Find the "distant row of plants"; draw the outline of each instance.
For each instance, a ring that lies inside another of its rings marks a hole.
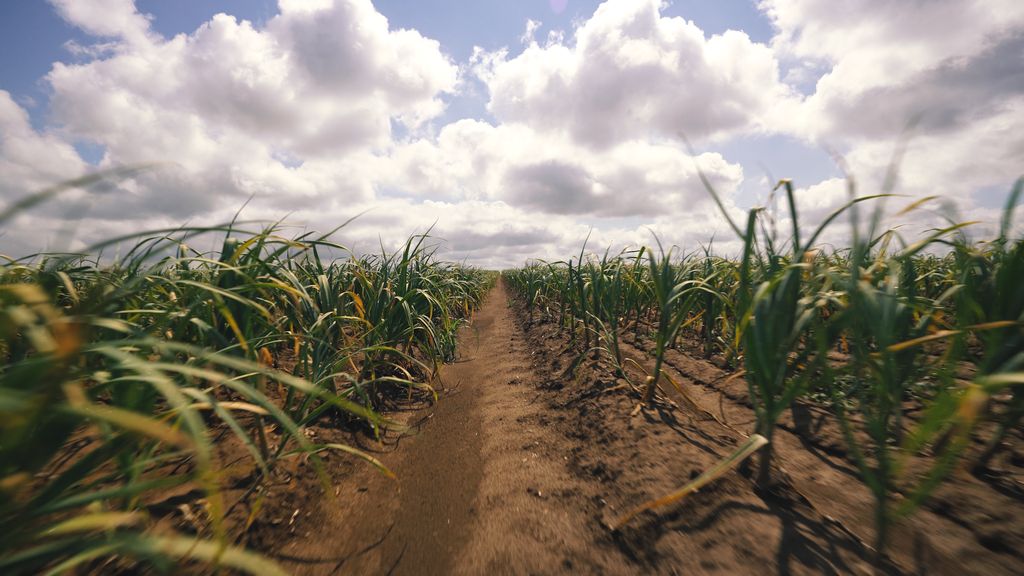
[[[306,457],[327,484],[319,454],[330,450],[353,454],[387,471],[372,457],[344,444],[318,444],[302,432],[306,426],[329,417],[376,431],[388,424],[378,411],[388,394],[427,394],[439,363],[455,358],[455,333],[495,282],[496,274],[436,260],[425,236],[412,237],[398,252],[352,256],[328,235],[283,236],[280,224],[254,229],[238,222],[223,226],[167,230],[110,240],[77,254],[54,254],[4,260],[0,267],[0,535],[0,574],[56,573],[130,559],[168,572],[190,563],[221,565],[258,574],[278,574],[282,571],[266,559],[230,545],[221,490],[222,466],[211,438],[212,428],[227,429],[239,439],[258,471],[257,483],[285,459]],[[204,494],[203,527],[199,534],[162,529],[148,509],[152,494],[188,483],[199,486]],[[0,222],[56,193],[56,188],[17,204],[0,217]],[[222,238],[220,251],[202,252],[191,247],[213,237]],[[128,245],[125,255],[109,261],[98,256],[105,250]]]
[[[628,332],[653,339],[654,368],[643,383],[631,383],[644,406],[656,401],[659,387],[672,380],[663,370],[667,348],[689,344],[691,354],[718,356],[744,376],[757,419],[752,435],[767,441],[760,453],[758,484],[772,484],[772,437],[783,412],[809,396],[829,403],[841,426],[853,461],[876,500],[876,551],[883,554],[893,520],[909,513],[933,491],[963,457],[979,422],[993,420],[997,426],[971,464],[984,470],[1009,431],[1020,424],[1024,408],[1024,241],[1012,233],[1012,218],[1024,184],[1019,179],[1009,196],[998,236],[983,242],[970,242],[963,231],[967,224],[953,222],[909,242],[894,229],[882,229],[882,196],[852,197],[808,234],[803,233],[791,182],[781,181],[775,191],[784,191],[792,229],[781,239],[764,208],[751,209],[745,222],[736,223],[722,210],[743,246],[735,259],[715,255],[709,247],[688,253],[642,248],[594,256],[582,251],[574,258],[557,262],[534,262],[504,274],[525,303],[529,316],[554,322],[587,352],[604,352],[619,376],[627,376],[619,339]],[[851,223],[849,248],[825,250],[819,245],[822,233],[848,217]],[[913,397],[926,404],[922,419],[910,423],[904,416],[903,403]],[[910,460],[927,452],[926,471],[912,476]],[[922,201],[905,208],[904,215],[920,208]],[[862,212],[874,202],[867,218]],[[962,378],[965,365],[971,376]]]

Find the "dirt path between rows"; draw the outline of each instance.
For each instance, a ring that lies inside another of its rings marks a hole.
[[[292,539],[278,547],[275,556],[294,572],[302,574],[537,574],[595,568],[594,561],[606,564],[608,559],[590,549],[594,526],[571,500],[552,498],[552,491],[567,495],[576,482],[567,469],[566,439],[538,423],[547,407],[538,400],[538,377],[532,368],[530,348],[510,312],[506,290],[500,282],[470,323],[460,331],[460,359],[442,369],[441,399],[427,411],[411,412],[405,418],[418,432],[385,440],[382,446],[367,446],[399,479],[391,480],[363,465],[340,483],[338,498],[310,513]]]

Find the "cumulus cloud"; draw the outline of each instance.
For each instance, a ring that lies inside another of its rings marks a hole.
[[[287,51],[295,70],[301,71],[304,83],[330,95],[333,103],[371,100],[383,104],[389,112],[410,126],[415,126],[438,115],[444,108],[437,95],[454,90],[457,78],[457,67],[443,55],[439,42],[425,37],[415,30],[390,30],[386,18],[377,12],[369,0],[339,0],[317,3],[287,0],[280,3],[281,13],[268,24],[267,30]]]
[[[503,122],[522,123],[540,130],[565,130],[577,141],[600,149],[628,139],[656,136],[720,137],[763,127],[767,118],[793,103],[791,92],[779,79],[779,68],[770,47],[753,42],[744,32],[732,30],[708,37],[693,23],[682,18],[662,16],[660,0],[608,0],[577,28],[569,44],[555,37],[544,47],[533,42],[519,55],[512,57],[506,51],[476,54],[477,72],[490,90],[489,110]]]
[[[1012,1],[960,0],[936,0],[901,2],[859,0],[838,5],[814,0],[763,0],[760,5],[778,29],[771,46],[789,64],[825,70],[797,116],[785,128],[813,138],[848,138],[855,137],[888,138],[919,115],[925,130],[954,130],[986,116],[997,113],[1007,99],[1018,98],[1024,93],[1024,77],[1018,64],[1024,54],[1024,4]]]
[[[421,140],[397,147],[393,153],[390,176],[382,173],[382,179],[398,189],[415,189],[429,197],[499,200],[511,205],[541,213],[611,218],[646,217],[700,207],[710,200],[698,177],[698,166],[723,194],[731,195],[742,180],[742,167],[728,162],[718,153],[706,153],[693,158],[678,144],[650,142],[639,140],[622,142],[613,147],[597,150],[578,145],[569,137],[543,133],[522,125],[506,124],[495,126],[480,121],[463,120],[447,125],[441,130],[436,143]]]
[[[339,237],[356,251],[374,251],[383,243],[386,249],[394,249],[411,234],[431,233],[427,244],[437,246],[439,255],[454,261],[468,261],[477,265],[499,268],[520,264],[526,259],[540,257],[559,258],[584,239],[589,228],[569,217],[553,216],[538,218],[535,213],[516,208],[500,201],[474,201],[449,202],[430,200],[418,203],[413,207],[404,199],[384,199],[374,203],[367,212],[340,231]]]
[[[365,207],[368,211],[339,232],[338,237],[343,244],[358,252],[374,252],[383,244],[386,249],[396,249],[409,235],[430,232],[430,244],[438,246],[438,254],[447,259],[495,268],[517,266],[529,259],[561,260],[578,253],[587,237],[590,251],[618,250],[653,244],[656,234],[666,247],[677,246],[690,252],[714,239],[715,248],[721,253],[736,255],[741,249],[724,220],[702,210],[682,211],[636,221],[604,219],[589,222],[569,215],[541,214],[534,210],[517,207],[502,201],[423,201],[411,206],[407,199],[379,199]],[[323,216],[300,210],[295,217],[316,224],[326,224]],[[364,206],[353,206],[353,210],[361,210]],[[733,208],[733,217],[741,215]]]
[[[203,156],[209,144],[234,136],[272,141],[305,156],[331,155],[353,148],[386,145],[390,140],[390,122],[394,118],[413,128],[443,111],[440,94],[454,90],[458,68],[441,53],[438,43],[409,30],[390,30],[386,19],[374,10],[369,0],[340,0],[318,4],[283,2],[280,13],[262,29],[221,13],[192,33],[133,47],[111,57],[77,65],[56,64],[47,78],[55,90],[53,104],[57,118],[72,134],[103,143],[119,160],[129,155],[166,156],[170,147],[180,156],[190,151]],[[125,125],[156,125],[126,144],[117,140]]]
[[[149,17],[138,12],[133,0],[49,0],[61,16],[68,22],[95,36],[122,39],[130,44],[143,44],[151,38]]]
[[[303,202],[315,202],[325,208],[371,199],[374,187],[368,169],[392,143],[392,121],[414,130],[443,111],[442,94],[455,90],[457,67],[441,51],[438,43],[410,30],[393,30],[368,0],[280,3],[280,12],[263,27],[220,13],[192,33],[164,39],[151,32],[131,2],[57,2],[63,16],[93,35],[124,38],[125,44],[91,53],[95,58],[80,64],[55,63],[46,79],[52,87],[51,114],[66,137],[99,145],[105,153],[99,167],[159,162],[163,165],[118,185],[116,192],[89,201],[88,214],[94,218],[136,220],[159,217],[184,218],[237,207],[249,197],[282,210]]]
[[[8,92],[0,89],[0,175],[0,198],[14,198],[64,179],[77,176],[83,171],[85,165],[72,146],[55,134],[37,132],[30,124],[28,113],[14,101]]]
[[[823,93],[835,88],[837,92],[870,89],[902,80],[916,73],[928,70],[951,58],[969,58],[986,50],[989,46],[1017,33],[1024,22],[1024,6],[1013,0],[913,0],[905,2],[889,2],[878,0],[856,0],[838,3],[815,0],[761,0],[760,7],[772,20],[778,32],[772,43],[778,53],[788,56],[831,62],[833,67],[818,90]]]
[[[967,207],[979,200],[993,201],[993,196],[1001,203],[1015,179],[1024,174],[1024,100],[1023,95],[1008,100],[997,112],[973,119],[955,130],[918,131],[908,136],[905,153],[898,165],[897,192],[914,195],[937,195],[960,201]],[[851,172],[863,179],[863,191],[868,193],[879,190],[886,166],[893,160],[895,145],[883,140],[861,140],[855,145],[847,156]],[[979,198],[979,190],[989,194],[988,198]]]
[[[972,204],[979,201],[993,204],[993,195],[1001,196],[1024,170],[1024,67],[1024,4],[1010,0],[925,0],[905,2],[862,0],[838,3],[815,0],[764,0],[759,4],[778,31],[771,44],[781,63],[796,71],[794,81],[806,70],[821,73],[808,96],[773,128],[794,134],[816,143],[824,143],[841,152],[862,193],[877,193],[904,131],[907,149],[900,163],[896,192],[912,195],[937,195],[960,202],[965,212],[980,214]]]

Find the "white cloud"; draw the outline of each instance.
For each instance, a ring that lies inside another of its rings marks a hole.
[[[82,174],[85,164],[71,146],[56,134],[36,131],[30,124],[28,113],[13,100],[8,92],[0,89],[0,198],[10,202],[21,199],[61,181],[76,177]],[[20,255],[41,250],[41,230],[61,230],[61,222],[75,214],[66,205],[50,204],[34,209],[31,218],[24,214],[5,224],[4,229],[0,233],[0,252],[9,255]]]
[[[36,189],[51,185],[56,181],[79,175],[85,166],[72,147],[56,135],[47,133],[39,133],[30,125],[28,113],[13,100],[8,92],[0,90],[0,175],[0,197],[10,198],[25,194]]]
[[[441,93],[453,91],[458,68],[441,53],[438,43],[410,30],[389,30],[387,20],[373,9],[368,0],[339,0],[316,4],[283,2],[280,13],[262,29],[224,14],[215,16],[193,33],[164,40],[150,35],[148,40],[80,64],[56,63],[47,78],[53,89],[51,113],[68,137],[98,143],[105,151],[101,167],[165,161],[165,167],[136,177],[134,183],[92,203],[91,214],[98,217],[140,219],[150,215],[167,215],[182,218],[240,204],[250,195],[271,206],[292,207],[297,202],[315,202],[327,206],[371,199],[374,189],[367,170],[391,144],[391,122],[398,121],[413,129],[442,111]],[[95,34],[100,30],[80,11],[74,21]]]
[[[923,0],[903,2],[864,0],[837,3],[814,0],[763,0],[760,5],[778,29],[771,46],[797,82],[809,71],[821,71],[812,93],[773,128],[826,144],[843,154],[861,194],[877,193],[903,133],[907,133],[906,152],[899,166],[899,180],[894,192],[916,196],[935,195],[960,204],[962,214],[986,215],[973,205],[980,200],[992,205],[1008,191],[1014,179],[1024,173],[1024,49],[1024,3],[1008,0]]]
[[[526,23],[524,32],[520,39],[521,44],[527,46],[535,42],[535,37],[536,31],[544,24],[540,21],[528,19]]]
[[[149,17],[138,12],[134,4],[134,0],[50,0],[61,16],[70,23],[93,35],[101,37],[120,38],[130,44],[136,45],[146,43],[151,37]]]
[[[851,93],[901,81],[914,74],[933,68],[936,63],[952,58],[969,58],[985,50],[987,46],[1017,32],[1024,23],[1024,5],[1014,0],[912,0],[904,2],[890,2],[882,0],[854,0],[838,3],[819,0],[761,0],[760,5],[779,31],[772,44],[779,53],[796,57],[829,61],[835,65],[818,92]]]
[[[533,42],[515,58],[502,51],[477,55],[477,70],[490,89],[489,109],[500,121],[526,124],[536,129],[567,131],[575,140],[597,148],[611,146],[624,140],[654,136],[720,137],[762,127],[766,118],[777,113],[774,109],[791,105],[791,93],[779,80],[779,68],[770,47],[752,42],[744,32],[731,31],[708,38],[696,25],[681,18],[662,17],[660,0],[609,0],[576,29],[571,45],[557,39],[542,47]]]
[[[993,200],[978,197],[978,192],[984,190],[1001,200],[1007,194],[1014,180],[1024,174],[1024,95],[1008,100],[998,112],[965,122],[955,130],[919,131],[908,138],[905,152],[899,164],[896,192],[915,196],[936,195],[959,202],[965,210],[979,200]],[[863,193],[873,193],[880,190],[882,178],[895,153],[894,143],[881,140],[864,140],[858,142],[847,156],[851,172],[861,179]]]
[[[377,12],[369,0],[339,0],[310,3],[291,0],[280,3],[281,14],[270,21],[266,31],[285,48],[294,70],[301,71],[304,82],[318,91],[328,93],[334,103],[370,100],[380,103],[409,126],[415,126],[438,115],[444,109],[438,94],[452,91],[457,81],[457,67],[444,56],[437,41],[424,37],[415,30],[389,30],[387,19]]]
[[[808,70],[825,70],[797,116],[776,128],[831,141],[856,138],[892,139],[916,117],[922,116],[922,129],[929,131],[954,130],[998,112],[1008,100],[1024,96],[1024,69],[1019,64],[1024,55],[1024,4],[1013,0],[922,0],[903,2],[864,0],[838,3],[815,0],[762,0],[761,5],[778,30],[771,46],[799,77]]]
[[[742,169],[714,152],[693,158],[677,144],[630,140],[599,150],[592,150],[563,135],[546,133],[518,124],[491,125],[480,121],[464,120],[447,125],[441,130],[436,143],[420,140],[396,147],[388,166],[391,176],[382,175],[382,179],[396,189],[412,190],[431,198],[500,200],[513,206],[543,214],[557,214],[596,218],[646,217],[706,207],[710,200],[697,175],[698,165],[724,195],[732,196],[742,179]]]
[[[454,90],[457,68],[440,51],[439,45],[411,30],[389,30],[386,19],[374,11],[368,0],[338,0],[317,6],[284,2],[281,12],[262,30],[225,14],[217,15],[194,33],[138,46],[108,58],[77,65],[56,64],[48,78],[55,91],[53,102],[56,116],[73,134],[102,143],[117,161],[134,161],[133,157],[206,156],[232,138],[267,140],[305,156],[332,155],[350,149],[388,145],[392,118],[414,128],[444,110],[439,94]],[[151,128],[124,141],[126,125]]]

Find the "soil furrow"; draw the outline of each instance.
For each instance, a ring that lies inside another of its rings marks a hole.
[[[439,399],[428,414],[413,412],[388,416],[409,422],[421,421],[412,434],[389,435],[379,444],[363,444],[399,477],[396,482],[362,466],[338,483],[339,498],[322,503],[290,540],[275,546],[277,557],[299,574],[458,574],[547,573],[567,571],[579,566],[586,571],[601,571],[592,559],[602,557],[589,549],[597,524],[582,517],[585,513],[572,498],[574,481],[568,471],[566,440],[542,423],[546,405],[537,399],[538,379],[532,368],[532,349],[512,319],[504,286],[499,284],[467,327],[460,330],[460,359],[442,368]]]

